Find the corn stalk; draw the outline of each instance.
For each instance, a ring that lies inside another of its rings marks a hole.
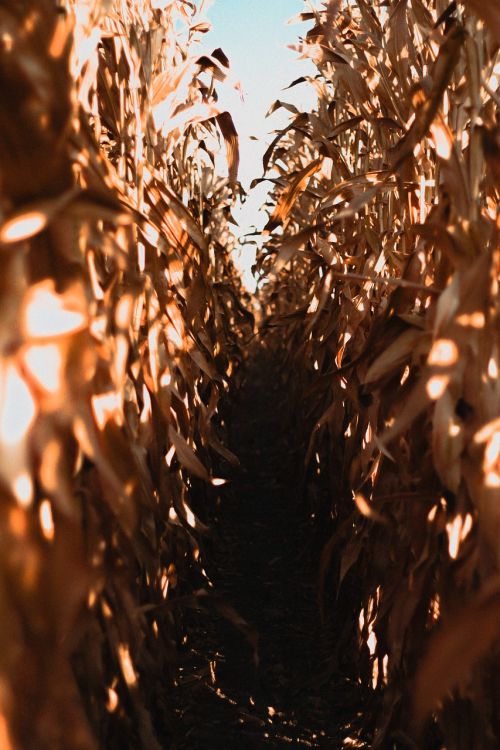
[[[331,531],[324,547],[320,573],[325,608],[331,588],[357,610],[356,620],[334,623],[340,659],[346,643],[357,643],[359,679],[380,698],[374,747],[388,747],[398,741],[430,747],[438,736],[447,748],[493,747],[498,740],[498,695],[494,686],[498,655],[500,599],[499,430],[499,215],[498,106],[499,102],[498,15],[488,4],[413,0],[369,3],[365,0],[331,1],[302,15],[312,26],[296,49],[315,63],[318,73],[310,82],[319,94],[315,110],[296,114],[265,155],[264,164],[274,182],[267,230],[270,236],[258,264],[268,280],[262,294],[271,325],[282,327],[294,371],[303,373],[303,391],[314,423],[305,465],[323,476],[331,489],[331,504],[320,510]]]

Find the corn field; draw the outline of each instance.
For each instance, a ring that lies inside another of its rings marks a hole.
[[[255,166],[255,182],[268,181],[267,220],[255,268],[261,282],[254,296],[245,289],[231,256],[239,242],[231,213],[240,198],[238,135],[230,112],[220,109],[218,90],[234,85],[229,60],[221,48],[208,52],[202,40],[209,27],[205,0],[3,0],[0,9],[0,491],[0,746],[1,750],[213,748],[349,747],[493,750],[500,746],[500,392],[499,378],[500,160],[500,6],[496,0],[333,0],[305,3],[295,49],[317,72],[289,82],[315,91],[312,111],[294,111]]]

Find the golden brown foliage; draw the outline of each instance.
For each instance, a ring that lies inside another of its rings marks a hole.
[[[306,463],[330,479],[331,505],[321,511],[333,520],[332,535],[324,550],[320,576],[326,597],[330,565],[336,560],[337,592],[357,587],[359,678],[382,695],[374,746],[412,745],[407,734],[437,708],[437,723],[447,748],[495,747],[499,740],[499,699],[493,675],[498,664],[500,544],[500,479],[499,294],[499,179],[498,110],[499,98],[498,15],[494,3],[447,3],[440,0],[343,1],[323,4],[323,9],[302,15],[314,25],[297,49],[316,64],[317,109],[298,114],[274,142],[263,162],[276,172],[268,230],[283,227],[270,238],[259,264],[269,278],[264,294],[273,325],[284,326],[295,371],[304,372],[307,400],[316,421]],[[340,650],[353,623],[338,624]]]
[[[219,138],[227,141],[230,181],[235,184],[238,158],[237,138],[230,115],[215,108],[214,81],[226,79],[228,61],[221,50],[204,56],[195,49],[207,25],[193,3],[71,0],[57,10],[52,0],[5,1],[0,8],[0,242],[1,260],[0,425],[1,533],[0,556],[0,745],[4,748],[162,747],[169,731],[164,707],[180,635],[179,616],[170,601],[205,585],[197,562],[203,525],[189,505],[190,486],[198,479],[217,485],[210,457],[215,452],[234,462],[218,436],[217,405],[228,375],[239,362],[242,321],[241,291],[228,254],[232,241],[226,226],[233,197],[228,181],[215,172],[213,152]]]

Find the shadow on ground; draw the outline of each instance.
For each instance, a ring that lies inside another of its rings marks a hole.
[[[311,522],[300,499],[305,489],[302,475],[303,443],[294,430],[290,402],[279,361],[262,346],[256,346],[239,387],[231,392],[225,415],[231,450],[240,457],[241,467],[220,494],[212,524],[214,532],[209,544],[206,567],[214,588],[258,633],[258,665],[248,641],[226,618],[204,612],[187,615],[187,659],[181,670],[172,710],[176,716],[172,748],[176,750],[208,750],[225,746],[229,750],[287,747],[339,748],[368,746],[360,738],[363,699],[355,677],[332,671],[328,629],[321,625],[317,600],[318,551],[311,548]],[[345,613],[341,616],[354,618],[354,613]]]

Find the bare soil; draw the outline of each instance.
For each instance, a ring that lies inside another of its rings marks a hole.
[[[173,750],[207,750],[224,747],[230,750],[282,747],[340,748],[368,746],[359,736],[364,701],[355,677],[331,664],[331,622],[321,623],[317,597],[319,548],[315,548],[312,533],[315,521],[309,517],[308,504],[303,501],[307,489],[303,475],[303,446],[295,434],[289,396],[279,361],[262,347],[256,347],[239,388],[232,391],[226,410],[230,449],[240,458],[241,466],[220,494],[212,520],[212,536],[206,543],[206,568],[215,592],[250,625],[247,634],[219,611],[188,613],[187,654],[173,698],[175,718]],[[258,663],[250,641],[258,636]],[[336,616],[355,618],[354,612],[343,612]]]

